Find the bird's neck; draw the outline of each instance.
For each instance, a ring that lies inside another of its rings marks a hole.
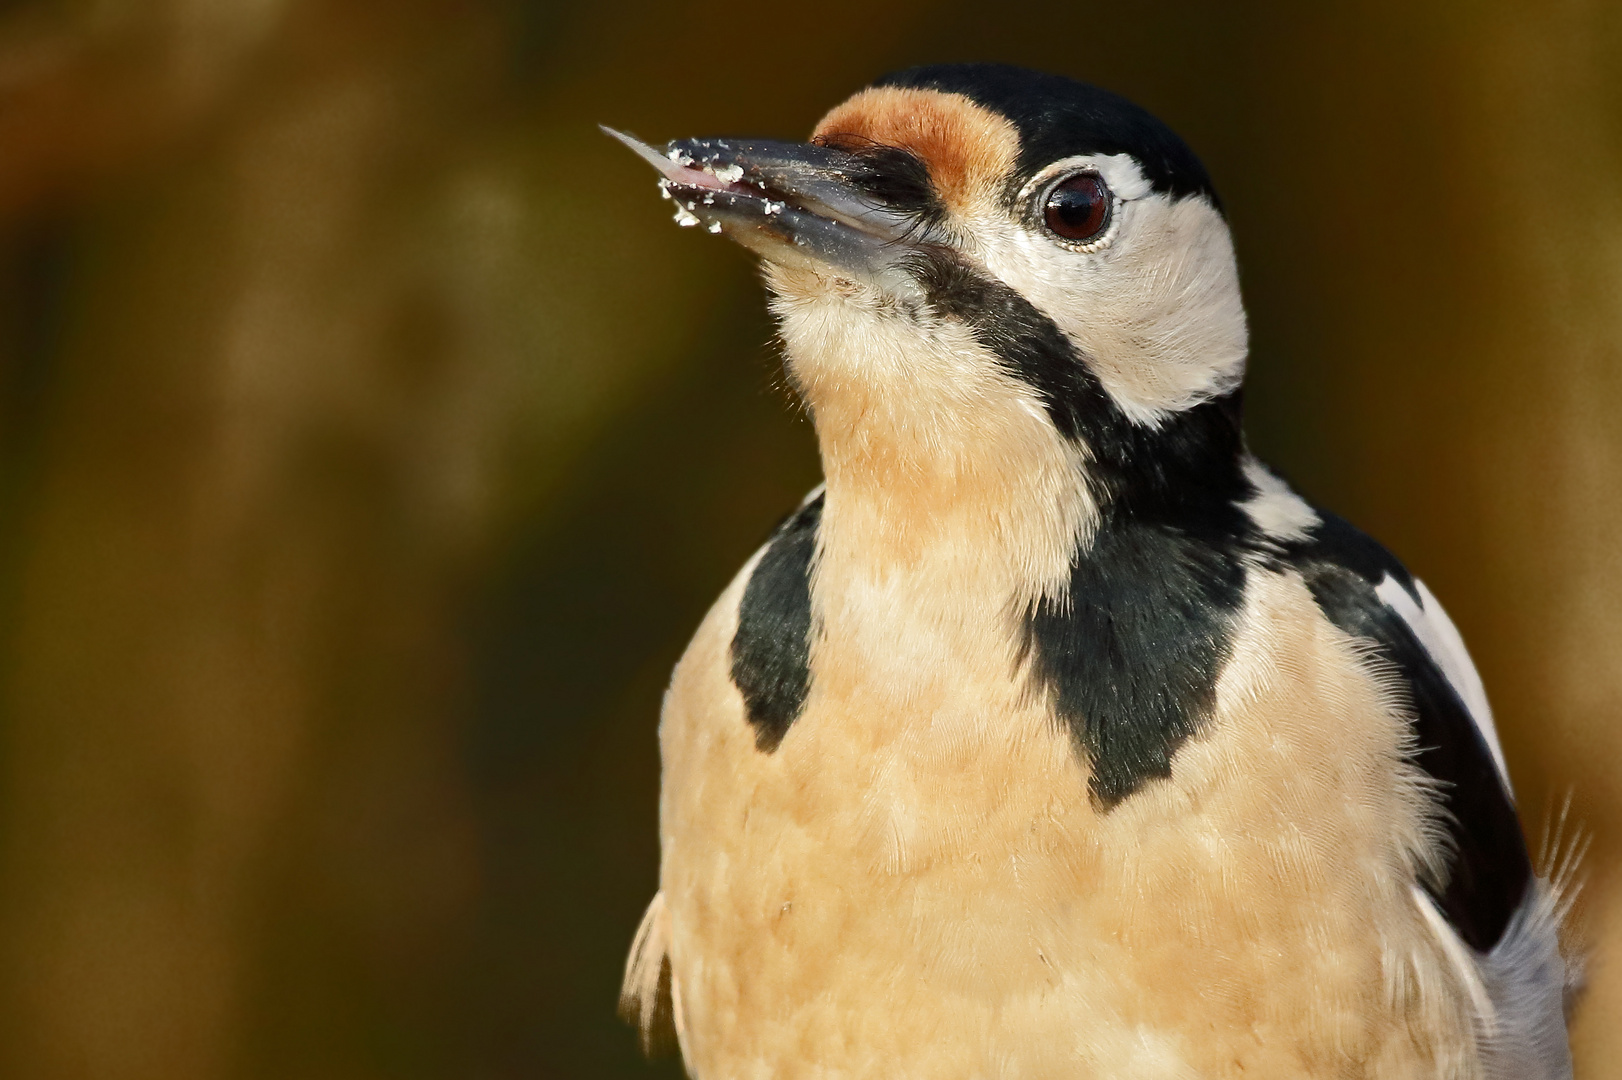
[[[831,285],[825,293],[780,291],[774,306],[782,322],[789,370],[814,419],[827,483],[815,584],[830,620],[839,617],[845,597],[884,595],[894,604],[945,606],[935,617],[1018,620],[1039,601],[1065,597],[1075,562],[1088,558],[1095,533],[1127,518],[1200,535],[1204,522],[1239,513],[1231,501],[1242,483],[1238,393],[1176,413],[1152,427],[1132,422],[1090,378],[1078,357],[1068,359],[1081,381],[1071,397],[1016,375],[977,329],[959,320],[903,317],[877,310],[853,318],[851,297],[833,295]]]
[[[875,597],[939,624],[995,623],[1012,631],[1022,614],[1041,598],[1059,595],[1068,579],[1070,563],[1096,523],[1083,449],[1055,431],[1028,390],[1013,380],[989,381],[973,391],[979,407],[933,400],[916,386],[884,385],[869,377],[846,383],[833,393],[809,391],[827,483],[819,546],[816,592],[826,604],[823,619],[837,621],[859,615],[855,607]]]
[[[825,692],[883,697],[882,714],[912,715],[914,694],[933,694],[965,680],[978,686],[1010,686],[1009,675],[1021,664],[1026,614],[1045,600],[1064,595],[1072,558],[1095,516],[1076,449],[1014,428],[982,433],[985,446],[914,437],[920,434],[846,429],[825,411],[818,414],[826,482],[812,585],[812,611],[821,632],[812,648],[814,676]]]
[[[1076,454],[1067,451],[1033,455],[1030,447],[1012,447],[1002,460],[923,461],[887,447],[863,446],[850,453],[824,451],[827,488],[819,558],[825,580],[837,569],[879,581],[914,574],[949,574],[958,589],[1000,594],[1016,608],[1047,594],[1065,580],[1070,560],[1091,528],[1095,516]]]

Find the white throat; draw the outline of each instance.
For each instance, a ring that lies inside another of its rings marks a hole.
[[[1084,451],[1061,437],[1032,388],[1006,374],[966,326],[945,320],[920,324],[916,314],[885,309],[882,298],[847,287],[771,271],[791,374],[813,413],[827,483],[812,601],[828,636],[873,637],[869,651],[901,661],[920,648],[931,655],[910,657],[913,662],[937,662],[948,654],[984,652],[989,632],[1004,641],[1012,664],[1020,618],[1038,598],[1062,596],[1076,545],[1090,535],[1097,513],[1085,485]]]

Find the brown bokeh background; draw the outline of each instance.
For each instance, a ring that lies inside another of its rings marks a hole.
[[[747,258],[718,239],[672,226],[645,167],[595,131],[600,120],[646,136],[805,133],[821,111],[879,72],[928,59],[1004,59],[1079,75],[1137,98],[1181,130],[1212,167],[1236,230],[1254,326],[1251,441],[1289,476],[1393,546],[1448,603],[1484,670],[1531,833],[1567,789],[1595,835],[1587,919],[1596,959],[1575,1037],[1583,1077],[1622,1076],[1622,780],[1622,7],[1606,0],[1196,3],[995,5],[957,0],[765,5],[558,5],[528,0],[15,0],[0,7],[0,1075],[28,1079],[675,1077],[675,1065],[644,1066],[611,1010],[625,946],[655,882],[656,713],[664,677],[709,600],[818,473],[809,429],[779,391],[761,293]]]

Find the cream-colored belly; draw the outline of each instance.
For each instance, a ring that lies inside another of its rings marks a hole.
[[[740,580],[719,600],[677,670],[663,717],[662,886],[683,1053],[697,1080],[820,1078],[1470,1077],[1477,1071],[1462,1000],[1411,894],[1415,860],[1429,856],[1426,794],[1403,760],[1405,724],[1351,642],[1322,619],[1297,578],[1256,574],[1210,728],[1178,751],[1173,772],[1104,814],[1088,802],[1086,768],[1038,695],[1022,693],[1023,680],[951,658],[951,641],[936,641],[932,659],[856,646],[831,631],[815,651],[813,685],[805,710],[775,754],[758,751],[728,670]]]

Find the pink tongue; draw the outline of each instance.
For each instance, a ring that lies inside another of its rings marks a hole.
[[[735,182],[741,177],[742,169],[735,165],[723,167],[723,171],[730,171],[736,174],[732,180],[724,180],[710,172],[675,161],[639,140],[622,132],[600,125],[601,130],[628,147],[661,172],[669,183],[679,186],[719,191],[744,189]]]
[[[735,186],[703,170],[678,164],[667,159],[659,168],[669,182],[679,186],[724,191]]]

